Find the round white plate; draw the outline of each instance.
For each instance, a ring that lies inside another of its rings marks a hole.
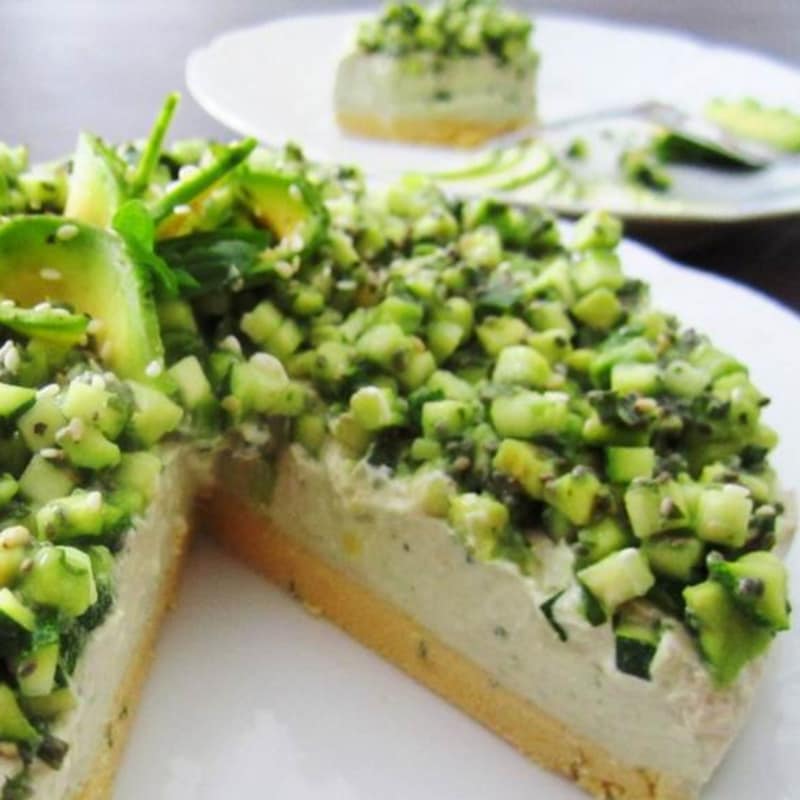
[[[234,130],[276,145],[295,140],[314,158],[358,164],[376,176],[411,171],[437,171],[465,164],[465,153],[451,148],[417,146],[352,137],[339,130],[332,111],[333,85],[337,63],[351,43],[362,14],[346,13],[287,18],[224,34],[189,56],[186,73],[189,90],[207,111]],[[800,96],[800,72],[769,58],[742,49],[715,46],[686,36],[655,29],[548,14],[536,16],[535,44],[542,57],[539,90],[540,113],[544,123],[595,110],[626,106],[645,100],[661,100],[698,114],[712,97],[739,98],[750,95],[769,105],[796,107]],[[736,177],[708,170],[675,168],[675,192],[663,202],[643,203],[624,192],[602,197],[602,204],[627,218],[732,222],[800,213],[800,156],[756,174]],[[557,210],[580,213],[586,204],[555,202]]]
[[[302,607],[232,560],[207,540],[196,542],[175,611],[168,618],[118,780],[115,800],[219,800],[225,798],[284,800],[483,800],[487,798],[567,800],[586,798],[573,785],[536,767],[486,730],[327,623],[304,612]],[[796,409],[796,352],[800,339],[800,320],[766,298],[723,279],[674,265],[642,246],[626,243],[621,250],[630,273],[650,281],[659,306],[679,313],[685,321],[712,335],[718,344],[751,364],[757,385],[776,399],[766,410],[766,420],[781,432],[783,442],[775,461],[788,487],[800,486],[800,417]],[[793,633],[780,637],[750,720],[703,800],[796,800],[800,775],[800,637]],[[800,576],[800,552],[796,547],[791,559],[796,579]],[[800,580],[795,580],[795,608],[800,607]]]

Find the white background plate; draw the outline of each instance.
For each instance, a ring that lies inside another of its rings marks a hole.
[[[177,607],[168,619],[119,778],[116,800],[217,800],[221,798],[279,800],[525,800],[580,800],[585,796],[568,783],[537,768],[484,729],[322,620],[311,617],[297,604],[223,554],[210,542],[198,541],[190,559]],[[800,415],[797,410],[797,350],[800,345],[800,320],[767,299],[726,280],[674,265],[642,246],[626,243],[621,252],[629,273],[650,281],[659,307],[679,313],[686,322],[712,335],[717,343],[750,364],[755,383],[775,399],[764,415],[783,437],[775,462],[788,488],[800,487]],[[778,640],[753,715],[703,800],[797,800],[800,779],[800,637],[794,631]],[[800,608],[800,549],[792,554],[795,608]]]
[[[224,34],[188,57],[186,81],[193,95],[206,110],[229,127],[274,145],[296,140],[315,158],[359,164],[371,174],[382,175],[418,170],[433,171],[464,164],[464,151],[361,139],[344,134],[335,124],[332,103],[336,64],[350,44],[362,14],[345,13],[288,18]],[[800,71],[743,49],[715,46],[689,37],[656,29],[547,14],[536,16],[535,43],[542,56],[539,95],[540,114],[544,121],[656,99],[672,103],[692,113],[700,113],[708,100],[718,96],[735,99],[750,95],[769,105],[796,107],[800,96]],[[800,213],[800,157],[757,174],[738,178],[706,170],[677,170],[676,196],[679,202],[656,208],[642,207],[631,199],[615,197],[602,201],[623,216],[681,220],[732,221]]]

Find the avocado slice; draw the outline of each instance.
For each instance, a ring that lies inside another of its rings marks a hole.
[[[128,191],[125,181],[124,172],[125,166],[121,159],[95,135],[83,132],[79,137],[70,178],[64,216],[100,227],[108,227],[114,215],[122,203],[127,199]]]
[[[800,152],[800,115],[787,109],[766,107],[751,98],[738,101],[730,101],[715,99],[708,104],[705,110],[706,117],[720,127],[732,134],[762,142],[776,149],[788,152]]]
[[[65,221],[62,217],[44,216],[19,216],[0,226],[0,294],[22,305],[35,306],[43,301],[52,300],[67,303],[97,321],[96,341],[101,359],[120,376],[143,379],[147,374],[149,364],[162,360],[163,351],[149,273],[133,260],[124,241],[115,234],[91,226]]]
[[[328,215],[318,191],[308,180],[298,175],[277,170],[263,170],[247,166],[239,172],[240,190],[248,208],[259,223],[274,233],[280,239],[275,251],[282,255],[309,255],[317,249],[323,238],[328,224]]]

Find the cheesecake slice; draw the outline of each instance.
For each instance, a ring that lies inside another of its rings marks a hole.
[[[527,17],[500,9],[495,3],[448,0],[442,6],[424,9],[414,4],[391,4],[378,20],[361,23],[355,49],[344,57],[337,70],[334,101],[337,120],[344,130],[362,136],[471,147],[489,138],[532,122],[535,112],[537,57],[528,42],[532,25]]]
[[[455,202],[418,176],[379,191],[368,188],[355,168],[309,164],[297,147],[269,153],[249,141],[227,146],[188,142],[159,153],[174,102],[168,103],[145,147],[114,148],[83,134],[71,170],[27,172],[20,158],[4,177],[13,190],[0,225],[0,625],[0,761],[3,798],[106,798],[160,619],[179,571],[194,501],[202,521],[240,557],[545,766],[569,777],[597,798],[683,800],[696,799],[744,721],[771,642],[790,622],[786,568],[780,558],[792,534],[790,514],[768,457],[778,437],[760,418],[766,401],[738,360],[649,303],[647,286],[626,276],[618,255],[619,222],[596,211],[565,232],[548,213],[486,198]],[[33,213],[45,191],[52,214]]]

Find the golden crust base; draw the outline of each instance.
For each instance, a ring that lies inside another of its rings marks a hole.
[[[466,120],[448,120],[393,117],[388,118],[375,115],[337,112],[336,116],[339,126],[348,132],[361,136],[426,144],[436,144],[467,148],[474,147],[496,136],[519,128],[530,122],[530,118],[522,117],[501,123],[481,122]]]
[[[105,739],[109,744],[96,755],[88,780],[71,796],[71,800],[111,800],[113,793],[113,782],[121,760],[127,738],[154,653],[163,618],[172,605],[178,588],[187,551],[191,528],[187,526],[175,536],[174,555],[168,566],[166,575],[161,586],[154,610],[142,635],[141,644],[120,685],[114,705],[114,712],[107,725]]]
[[[507,740],[537,763],[578,783],[588,793],[603,800],[691,800],[691,796],[667,775],[622,764],[593,742],[572,733],[564,725],[522,697],[498,685],[489,674],[442,643],[425,628],[271,527],[242,497],[219,489],[204,509],[204,521],[229,550],[277,584],[297,596],[314,612],[320,612],[358,640]]]

